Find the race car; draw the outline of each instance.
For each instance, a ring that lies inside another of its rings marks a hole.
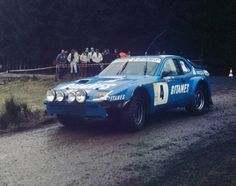
[[[200,114],[205,112],[212,103],[208,71],[196,66],[189,60],[180,56],[170,55],[161,55],[157,56],[138,56],[119,58],[115,60],[97,76],[77,80],[72,82],[60,84],[47,92],[45,103],[47,111],[50,115],[56,115],[60,123],[67,127],[74,126],[84,118],[117,119],[128,128],[133,131],[137,131],[142,129],[145,123],[146,118],[157,111],[165,110],[180,107],[185,107],[188,112],[192,114]]]

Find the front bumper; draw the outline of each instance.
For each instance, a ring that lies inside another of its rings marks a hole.
[[[63,103],[55,102],[52,103],[46,102],[43,103],[46,105],[47,113],[50,115],[59,115],[76,116],[81,117],[96,118],[100,118],[104,119],[107,118],[112,115],[113,111],[122,109],[128,102],[129,101],[120,101],[112,102],[102,101],[104,102],[95,103],[89,102],[91,103],[85,103],[81,104],[76,102],[75,103],[71,103],[61,102]]]

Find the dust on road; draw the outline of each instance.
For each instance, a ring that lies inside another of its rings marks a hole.
[[[73,131],[67,130],[56,124],[39,129],[10,135],[2,135],[0,138],[0,185],[107,185],[122,185],[126,184],[139,185],[149,184],[151,180],[160,177],[166,173],[170,167],[168,160],[173,158],[184,152],[193,145],[201,142],[206,146],[211,143],[213,136],[226,129],[230,126],[235,126],[236,116],[236,83],[235,79],[221,78],[213,78],[213,99],[214,105],[210,112],[201,116],[188,116],[186,112],[182,109],[173,110],[166,113],[156,114],[143,131],[136,133],[127,133],[111,126],[111,123],[94,123],[88,126],[81,127]]]

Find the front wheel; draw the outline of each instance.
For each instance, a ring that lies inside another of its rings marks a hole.
[[[207,106],[206,102],[207,98],[206,91],[202,86],[198,86],[198,87],[195,92],[194,97],[194,99],[191,105],[186,106],[186,110],[190,113],[195,115],[204,113],[206,110]]]
[[[144,125],[146,116],[145,105],[144,107],[144,102],[141,97],[137,96],[134,96],[132,100],[128,103],[122,112],[121,117],[123,124],[125,124],[126,128],[127,126],[129,130],[134,131],[138,131],[142,129]]]

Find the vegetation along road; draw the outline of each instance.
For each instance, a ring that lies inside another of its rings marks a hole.
[[[236,162],[235,157],[236,101],[236,79],[231,78],[216,77],[212,78],[213,86],[213,99],[214,105],[209,112],[201,116],[189,116],[184,110],[180,109],[174,110],[167,113],[161,113],[154,115],[143,131],[136,133],[127,133],[112,126],[112,123],[103,123],[95,122],[85,126],[72,130],[66,130],[57,123],[33,130],[23,132],[8,134],[2,134],[0,137],[0,185],[178,185],[183,184],[192,185],[235,185]]]

